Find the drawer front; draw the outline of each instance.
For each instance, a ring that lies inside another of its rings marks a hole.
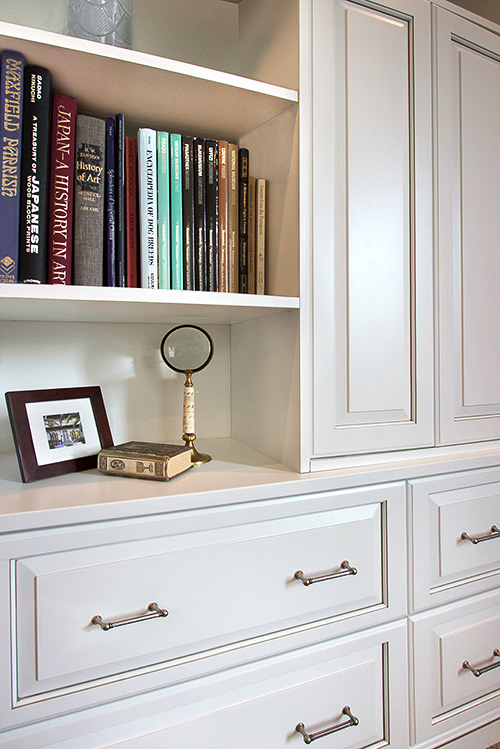
[[[413,668],[416,710],[415,721],[416,740],[421,741],[473,718],[500,709],[500,596],[496,594],[486,594],[466,601],[461,604],[453,604],[432,613],[412,616],[412,628],[414,647],[414,659]]]
[[[411,482],[411,512],[413,523],[412,546],[413,568],[413,604],[415,610],[497,587],[500,581],[500,472],[495,469]]]
[[[302,722],[306,733],[321,746],[334,749],[362,749],[368,747],[408,749],[406,646],[406,625],[400,622],[299,649],[192,682],[180,691],[174,687],[157,693],[142,700],[144,716],[134,715],[133,709],[115,725],[81,737],[82,745],[95,747],[121,746],[133,749],[160,746],[188,749],[199,747],[206,749],[256,749],[275,749],[304,746],[304,735],[295,729]],[[57,745],[63,749],[72,747],[71,740]],[[355,721],[343,710],[347,705]]]
[[[128,670],[158,664],[303,623],[365,611],[384,604],[385,571],[383,504],[373,504],[163,538],[42,555],[16,560],[15,569],[17,647],[19,655],[19,697]],[[104,624],[114,624],[108,631],[92,622],[98,615]],[[314,582],[307,586],[294,574],[299,571]],[[168,616],[147,609],[154,601]]]

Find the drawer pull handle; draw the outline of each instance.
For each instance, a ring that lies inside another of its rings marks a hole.
[[[500,529],[496,525],[492,525],[490,533],[484,536],[470,537],[465,531],[461,535],[461,540],[468,540],[475,545],[479,543],[497,538],[500,538]]]
[[[479,677],[483,674],[496,668],[500,667],[500,661],[478,669],[471,666],[468,661],[464,661],[462,665],[463,668],[471,671],[475,677]],[[493,657],[500,657],[500,649],[496,648],[493,652]]]
[[[168,611],[164,609],[160,609],[157,603],[151,602],[146,609],[151,613],[146,613],[138,616],[113,622],[104,622],[100,615],[93,616],[90,622],[94,625],[100,626],[102,630],[107,631],[114,628],[154,618],[168,616]]]
[[[347,715],[349,720],[339,724],[314,733],[307,733],[304,724],[300,723],[296,726],[295,730],[303,736],[304,743],[309,744],[315,740],[332,734],[336,732],[352,726],[357,726],[359,723],[359,719],[351,714],[350,706],[345,706],[342,710],[342,714]]]
[[[341,563],[339,571],[323,575],[319,575],[314,577],[305,577],[303,572],[299,570],[294,573],[294,578],[301,581],[303,585],[308,586],[315,583],[329,580],[348,575],[357,575],[357,569],[351,566],[348,561],[345,560]]]

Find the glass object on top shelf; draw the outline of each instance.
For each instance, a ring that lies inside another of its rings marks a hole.
[[[142,0],[134,2],[131,48],[140,51],[254,79],[296,90],[298,86],[298,0],[245,0],[238,2],[231,0]],[[67,30],[67,7],[71,0],[0,0],[0,20],[53,32],[66,34]],[[88,0],[89,5],[104,4],[104,0]]]
[[[67,0],[67,34],[69,35],[126,48],[130,48],[132,43],[132,0]]]

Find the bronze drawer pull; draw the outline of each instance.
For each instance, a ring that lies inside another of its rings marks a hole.
[[[147,610],[152,613],[147,613],[134,617],[113,622],[104,622],[101,616],[99,614],[91,618],[91,624],[100,626],[102,630],[107,631],[114,628],[154,618],[168,616],[168,611],[164,609],[160,609],[157,603],[152,602],[148,605]]]
[[[305,577],[303,572],[299,570],[294,573],[294,578],[301,581],[303,585],[308,586],[315,583],[329,580],[347,575],[357,575],[357,569],[351,566],[348,561],[344,560],[340,566],[341,570],[336,572],[331,573],[324,575],[319,575],[315,577]]]
[[[462,665],[463,668],[471,671],[475,677],[479,677],[483,674],[496,668],[500,667],[500,661],[478,669],[471,666],[468,661],[464,661]],[[500,657],[500,649],[496,648],[493,652],[493,657]]]
[[[492,525],[490,533],[484,536],[470,537],[465,531],[461,535],[461,540],[468,540],[475,545],[479,543],[497,538],[500,538],[500,529],[496,525]]]
[[[359,723],[359,719],[352,715],[349,705],[342,708],[342,714],[347,715],[349,720],[332,727],[313,733],[308,734],[303,723],[300,723],[296,726],[295,730],[303,736],[304,743],[309,744],[315,740],[332,734],[336,732],[352,726],[357,726]]]

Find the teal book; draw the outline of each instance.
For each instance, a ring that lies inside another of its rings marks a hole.
[[[171,289],[170,227],[170,141],[168,132],[160,131],[157,134],[157,157],[158,161],[157,174],[158,208],[158,249],[159,271],[158,280],[160,289]]]
[[[183,217],[182,194],[182,158],[181,135],[177,134],[170,134],[170,187],[171,209],[171,283],[172,289],[183,290]]]

